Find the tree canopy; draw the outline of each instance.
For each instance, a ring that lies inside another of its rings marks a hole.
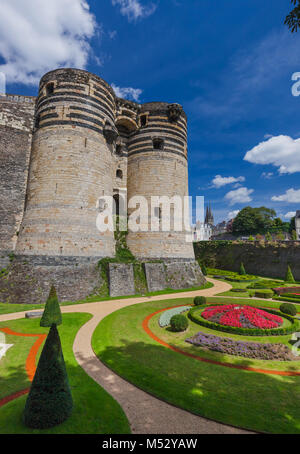
[[[273,229],[274,223],[274,219],[277,213],[272,209],[263,206],[258,208],[253,208],[249,206],[241,210],[238,214],[234,220],[233,225],[233,234],[251,234],[264,233]]]
[[[299,27],[300,27],[300,0],[291,0],[291,3],[295,6],[293,9],[287,16],[284,23],[288,26],[292,33],[297,32]]]

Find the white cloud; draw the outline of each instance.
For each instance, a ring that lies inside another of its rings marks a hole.
[[[229,192],[225,195],[225,199],[229,202],[230,206],[238,203],[246,203],[252,201],[252,199],[250,196],[254,191],[253,189],[249,189],[245,187],[242,187],[235,190],[233,190]]]
[[[270,179],[272,178],[274,174],[271,172],[263,172],[261,176],[263,177],[261,178]]]
[[[272,197],[272,201],[281,202],[296,203],[300,203],[300,189],[298,190],[291,188],[292,189],[288,189],[284,194],[278,196],[274,196]]]
[[[273,137],[266,141],[262,142],[247,152],[244,158],[246,161],[257,164],[271,164],[279,168],[279,174],[291,174],[296,172],[300,172],[300,139],[294,139],[288,136],[280,135],[279,136]]]
[[[112,0],[112,6],[120,6],[120,11],[122,15],[127,17],[129,21],[134,21],[145,18],[151,15],[156,11],[157,5],[152,3],[147,6],[142,5],[139,0]]]
[[[242,176],[238,177],[231,177],[233,176],[227,177],[223,177],[220,175],[216,175],[212,182],[213,187],[218,188],[222,187],[226,185],[245,181],[245,177]]]
[[[227,219],[230,220],[236,217],[240,211],[241,210],[236,210],[229,212],[227,216]]]
[[[127,87],[119,87],[112,83],[111,85],[117,97],[118,97],[135,101],[135,102],[139,102],[140,101],[140,97],[143,91],[144,90]]]
[[[284,215],[284,218],[289,219],[293,218],[296,214],[295,210],[294,212],[289,212]]]
[[[52,0],[48,2],[41,0],[1,0],[0,29],[0,55],[5,63],[0,66],[0,70],[6,74],[8,83],[37,84],[41,76],[48,71],[60,67],[68,67],[85,68],[91,49],[89,43],[90,38],[96,33],[97,25],[94,17],[90,12],[87,0]]]

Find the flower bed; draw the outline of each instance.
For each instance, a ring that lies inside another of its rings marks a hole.
[[[249,306],[241,306],[233,304],[231,305],[207,307],[202,313],[202,317],[207,320],[227,326],[243,328],[250,328],[269,329],[276,328],[282,325],[283,321],[281,317],[269,313],[263,310]]]
[[[258,310],[265,314],[272,315],[279,318],[288,320],[291,325],[283,327],[278,325],[274,328],[259,328],[255,326],[252,319],[242,319],[242,321],[237,319],[237,315],[233,315],[235,318],[235,323],[230,323],[226,325],[221,324],[219,317],[217,321],[213,321],[203,317],[202,315],[204,311],[210,308],[220,308],[219,313],[222,313],[222,310],[227,306],[223,304],[215,304],[204,307],[198,307],[192,308],[189,312],[189,317],[193,322],[211,329],[235,334],[255,336],[284,335],[290,334],[300,329],[298,320],[289,315],[280,313],[280,317],[278,317],[278,311],[267,309],[262,310],[251,306],[246,306]],[[276,318],[272,319],[259,315],[258,318],[261,321],[257,322],[257,318],[255,318],[255,323],[261,323],[268,326],[268,322],[275,322]],[[251,323],[252,327],[244,327],[244,326],[250,325]],[[231,307],[238,305],[230,305]]]
[[[162,328],[170,325],[170,321],[173,316],[176,315],[181,314],[188,311],[191,307],[192,306],[180,306],[182,307],[177,307],[164,311],[161,315],[158,322],[160,327],[162,327]]]
[[[215,335],[199,332],[191,338],[186,339],[187,342],[193,345],[202,347],[209,350],[231,355],[264,360],[292,361],[299,360],[299,357],[295,356],[290,349],[286,345],[273,343],[261,343],[237,341],[229,338],[220,337]]]
[[[273,288],[274,292],[279,295],[281,295],[286,293],[299,292],[300,294],[300,287],[296,287],[296,286],[294,287],[281,287]]]

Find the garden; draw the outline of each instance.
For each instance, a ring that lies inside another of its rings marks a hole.
[[[145,303],[133,304],[113,312],[101,321],[93,334],[92,347],[99,359],[118,375],[154,396],[197,415],[226,424],[258,432],[275,433],[300,433],[300,355],[296,333],[300,332],[300,306],[288,301],[291,295],[298,297],[297,283],[207,268],[205,273],[231,285],[231,291],[211,297],[200,296],[174,297],[159,301],[159,295]],[[0,433],[16,434],[21,433],[94,433],[115,434],[130,433],[130,425],[120,405],[105,391],[77,364],[72,348],[76,333],[92,317],[87,313],[61,314],[56,297],[50,318],[47,318],[47,305],[51,300],[51,291],[42,319],[21,319],[0,323],[0,332],[6,333],[6,342],[12,346],[0,363],[0,373],[4,386],[0,386]],[[43,385],[49,369],[49,344],[53,339],[65,358],[53,364],[66,363],[61,374],[64,378],[61,384],[66,402],[63,413],[54,411],[49,427],[49,412],[58,405],[50,405],[44,427],[39,427],[41,419],[36,413],[36,404],[40,399],[40,393],[49,392],[55,379],[48,388]],[[36,364],[44,369],[33,382]],[[256,296],[268,290],[272,295]]]
[[[223,296],[188,298],[151,302],[127,307],[111,314],[100,323],[93,335],[93,349],[100,359],[115,372],[138,387],[165,401],[191,412],[216,421],[254,431],[270,433],[300,433],[300,414],[298,404],[300,396],[300,354],[295,333],[300,332],[300,309],[296,305],[271,299],[250,298],[248,292],[241,297],[238,292],[232,292],[235,297]],[[254,282],[263,283],[270,280],[253,276]],[[214,276],[219,275],[220,280],[224,279],[219,270],[213,270]],[[279,281],[282,287],[289,284]],[[233,286],[241,283],[230,282]]]

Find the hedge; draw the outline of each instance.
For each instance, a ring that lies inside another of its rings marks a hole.
[[[272,298],[272,297],[274,294],[275,293],[271,290],[265,289],[267,290],[259,290],[255,291],[255,297],[260,298],[266,298],[264,299]]]
[[[201,309],[201,311],[207,307],[222,305],[224,304],[209,304],[204,307],[195,307],[190,310],[188,316],[192,321],[207,328],[219,331],[248,336],[271,336],[287,335],[292,333],[296,331],[300,328],[300,324],[298,320],[286,314],[284,314],[279,311],[264,308],[263,310],[272,314],[280,316],[290,321],[292,324],[291,326],[284,328],[261,329],[257,328],[255,329],[235,327],[227,326],[218,324],[204,319],[201,315],[197,314]]]
[[[282,296],[279,296],[271,298],[274,300],[283,301],[291,302],[293,303],[300,304],[300,297],[299,299],[295,298],[293,298]]]
[[[188,323],[189,325],[188,319],[183,315],[179,314],[173,316],[170,321],[171,329],[174,332],[182,332],[186,330],[188,327]]]

